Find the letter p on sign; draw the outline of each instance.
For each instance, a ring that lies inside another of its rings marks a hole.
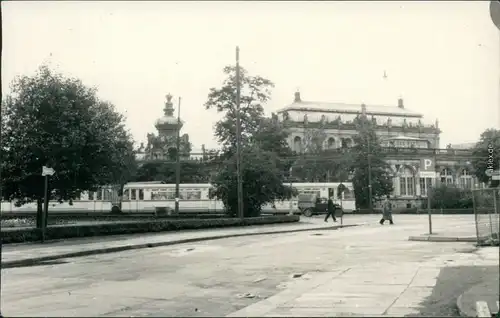
[[[435,169],[435,165],[433,160],[432,159],[424,158],[426,159],[421,159],[420,166],[420,177],[427,178],[435,178],[436,174]]]
[[[428,170],[429,168],[430,166],[431,168],[432,163],[433,162],[429,159],[424,159],[424,170]]]

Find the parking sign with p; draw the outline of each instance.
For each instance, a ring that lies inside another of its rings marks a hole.
[[[423,178],[435,178],[436,176],[435,168],[435,164],[433,159],[425,158],[421,159],[420,160],[420,177]]]

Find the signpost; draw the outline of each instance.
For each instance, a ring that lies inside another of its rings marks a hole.
[[[487,176],[491,177],[491,180],[500,180],[500,170],[487,170],[486,173]]]
[[[420,159],[420,178],[425,178],[424,181],[425,183],[427,178],[431,178],[434,179],[436,178],[435,163],[434,159],[424,158],[425,159]],[[427,188],[427,202],[428,218],[429,230],[429,234],[432,234],[432,225],[431,208],[430,189],[430,185],[426,184]],[[431,184],[432,186],[432,181]]]
[[[41,242],[44,243],[45,239],[45,233],[47,224],[46,223],[48,216],[48,177],[54,175],[55,171],[54,169],[44,166],[42,168],[42,177],[43,175],[45,179],[44,196],[44,210],[42,214],[41,221]]]

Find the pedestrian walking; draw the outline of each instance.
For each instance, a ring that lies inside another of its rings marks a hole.
[[[335,206],[331,197],[328,199],[327,208],[327,214],[324,221],[327,222],[329,217],[331,216],[332,217],[334,222],[337,222],[335,215],[336,206]]]
[[[380,224],[382,224],[382,226],[387,219],[390,223],[391,224],[395,224],[393,223],[392,212],[392,206],[389,200],[389,195],[387,195],[387,196],[383,203],[383,215],[381,221],[380,219]]]

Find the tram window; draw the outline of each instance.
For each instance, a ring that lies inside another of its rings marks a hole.
[[[131,200],[136,200],[136,189],[132,189],[131,192]]]
[[[94,199],[94,193],[93,191],[89,191],[88,194],[88,200],[93,201]]]
[[[111,189],[103,189],[104,194],[104,198],[102,198],[106,201],[110,201],[111,199]]]
[[[96,193],[96,200],[100,201],[101,199],[102,201],[102,189],[99,189]]]
[[[201,190],[197,189],[187,189],[180,191],[180,199],[183,200],[200,200],[201,198]]]
[[[139,191],[139,200],[144,200],[144,190],[142,189],[137,190]]]
[[[129,189],[127,189],[123,191],[123,196],[121,197],[125,200],[129,200]]]
[[[347,188],[346,188],[343,193],[345,201],[347,199],[354,199],[353,192],[354,191],[352,191]]]

